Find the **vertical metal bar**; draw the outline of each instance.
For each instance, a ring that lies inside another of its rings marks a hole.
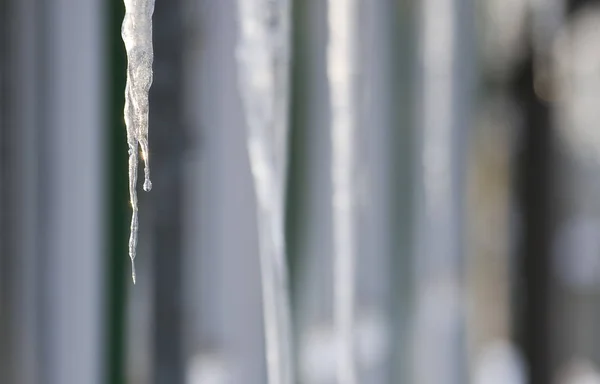
[[[183,120],[184,114],[183,91],[183,1],[156,2],[156,4],[153,20],[154,56],[154,81],[150,93],[150,121],[151,151],[153,158],[154,189],[147,196],[147,209],[152,209],[153,216],[145,216],[152,234],[149,251],[153,253],[154,290],[154,328],[153,379],[155,384],[182,384],[184,380],[183,343],[183,332],[182,249],[181,245],[183,218],[183,157],[185,153],[186,132]],[[140,218],[144,223],[144,214],[142,208]],[[141,239],[151,239],[142,234]],[[148,225],[141,225],[142,231]],[[144,248],[141,243],[140,255]]]
[[[466,379],[466,356],[464,334],[464,296],[462,279],[464,214],[463,210],[466,136],[470,115],[470,79],[468,74],[473,58],[469,31],[465,28],[472,23],[465,0],[425,0],[420,3],[418,42],[419,46],[418,62],[417,145],[419,149],[417,167],[415,252],[416,310],[414,321],[415,351],[414,382],[425,384],[442,382],[452,384],[464,383]]]
[[[600,229],[600,208],[598,196],[599,187],[597,175],[600,170],[599,155],[600,137],[597,125],[599,113],[597,100],[600,96],[600,77],[597,72],[591,72],[587,69],[600,66],[600,52],[595,49],[600,35],[600,30],[596,27],[600,21],[600,3],[569,0],[564,5],[569,10],[555,43],[553,52],[551,86],[553,97],[550,111],[556,140],[552,161],[553,190],[552,215],[552,256],[550,281],[551,353],[552,375],[565,382],[578,380],[581,375],[579,367],[589,365],[585,370],[592,380],[597,380],[598,375],[596,365],[600,358],[598,341],[599,292],[599,271],[597,266],[600,247],[598,236]]]
[[[40,231],[42,235],[40,246],[40,267],[45,268],[41,283],[45,305],[39,324],[42,333],[44,362],[40,375],[46,382],[59,384],[80,383],[99,383],[102,377],[101,362],[102,339],[101,334],[102,312],[101,277],[103,273],[100,260],[103,253],[103,137],[102,132],[104,128],[103,108],[103,9],[99,0],[72,1],[55,0],[46,4],[40,16],[44,18],[45,47],[43,53],[44,77],[41,121],[44,125],[37,131],[41,134],[40,181]]]
[[[223,323],[223,310],[226,300],[221,289],[222,273],[222,257],[218,244],[217,212],[223,204],[222,195],[215,191],[220,170],[214,156],[220,151],[215,140],[222,130],[212,129],[218,98],[218,90],[222,89],[221,76],[218,51],[222,49],[223,37],[220,28],[228,28],[220,21],[222,5],[212,0],[185,0],[184,25],[185,30],[183,72],[185,80],[184,93],[184,118],[190,134],[187,147],[185,185],[182,198],[185,208],[182,231],[184,299],[185,306],[184,331],[187,336],[184,343],[186,363],[186,382],[191,383],[204,383],[224,384],[231,380],[232,361],[229,357],[233,354],[225,347],[222,334],[227,332]],[[248,382],[253,382],[248,374]]]
[[[190,127],[190,136],[186,141],[186,184],[183,199],[185,206],[183,234],[186,260],[184,278],[188,289],[186,302],[191,306],[186,328],[194,334],[185,340],[188,351],[193,354],[188,363],[188,380],[199,380],[217,371],[224,382],[256,384],[265,384],[266,380],[264,346],[264,325],[262,321],[259,249],[257,235],[256,205],[247,149],[247,135],[237,76],[239,69],[235,54],[239,41],[237,0],[188,1],[188,19],[185,71],[186,105],[185,115]]]
[[[10,21],[14,8],[13,2],[6,0],[0,0],[0,381],[12,382],[14,374],[11,349],[12,341],[12,328],[10,288],[11,263],[9,240],[10,236],[10,221],[5,202],[9,199],[9,172],[7,172],[8,165],[10,134],[11,119],[9,115],[11,107],[10,102],[9,83],[11,67],[11,51],[12,45],[10,41],[13,35]]]
[[[38,16],[38,6],[34,0],[11,1],[6,24],[10,32],[6,34],[8,54],[4,56],[9,76],[5,85],[6,125],[3,129],[3,185],[4,192],[2,200],[3,234],[2,254],[10,263],[9,275],[5,280],[10,298],[10,321],[4,324],[9,327],[10,341],[5,345],[10,354],[10,367],[3,371],[8,375],[8,382],[35,382],[39,380],[41,333],[37,320],[39,308],[38,289],[38,226],[40,214],[37,203],[38,189],[38,175],[37,171],[38,153],[37,127],[40,95],[38,61],[40,54]]]
[[[355,28],[361,32],[356,37],[358,75],[356,79],[355,109],[357,125],[361,128],[357,129],[355,185],[356,195],[355,207],[356,227],[356,319],[355,324],[357,376],[359,382],[387,383],[392,380],[390,376],[392,321],[392,298],[400,297],[392,289],[392,283],[403,275],[395,276],[391,271],[393,254],[392,239],[399,235],[392,225],[394,195],[391,188],[395,172],[401,172],[407,162],[402,157],[399,163],[393,160],[396,149],[392,144],[398,125],[395,113],[398,106],[395,91],[398,87],[395,72],[398,68],[395,58],[399,38],[407,37],[395,35],[398,20],[398,4],[395,0],[359,2],[358,11],[360,15]]]

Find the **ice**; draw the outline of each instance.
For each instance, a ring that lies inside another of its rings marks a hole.
[[[127,54],[127,79],[125,91],[125,102],[124,115],[127,131],[127,139],[129,150],[129,180],[130,200],[132,207],[132,215],[129,244],[129,254],[132,264],[132,278],[135,285],[136,280],[135,263],[138,233],[138,205],[136,187],[137,183],[138,157],[138,144],[141,149],[141,153],[144,164],[145,178],[143,188],[146,192],[152,189],[150,178],[148,142],[148,116],[149,108],[148,95],[152,80],[153,49],[152,44],[152,17],[155,0],[124,0],[125,6],[125,15],[122,27],[122,38],[124,42]]]
[[[293,380],[289,294],[288,289],[288,272],[284,236],[284,206],[287,160],[288,112],[289,90],[288,84],[290,51],[290,0],[238,0],[238,13],[240,25],[239,45],[237,51],[239,87],[246,118],[249,157],[257,196],[257,214],[259,238],[264,320],[265,325],[268,383],[273,384],[291,384]]]

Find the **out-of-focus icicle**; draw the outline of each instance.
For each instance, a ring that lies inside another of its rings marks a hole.
[[[415,85],[417,90],[415,145],[417,150],[414,215],[415,219],[414,244],[415,307],[413,337],[413,382],[421,384],[447,383],[457,384],[466,382],[464,327],[464,297],[462,277],[464,245],[463,233],[464,223],[463,198],[467,130],[470,122],[470,79],[466,73],[472,59],[469,38],[469,16],[466,3],[458,0],[424,0],[419,2],[418,15],[418,74]]]
[[[354,243],[356,223],[356,200],[353,195],[355,190],[354,179],[358,161],[355,156],[355,140],[357,133],[357,110],[355,106],[357,87],[356,79],[357,67],[356,45],[359,37],[356,32],[357,0],[329,0],[328,17],[329,22],[328,75],[331,99],[331,116],[332,164],[334,272],[334,319],[337,336],[337,379],[339,384],[357,384],[357,376],[354,352],[354,308],[356,247]]]
[[[288,287],[288,271],[285,251],[284,228],[284,209],[287,163],[288,111],[290,46],[291,42],[290,26],[290,0],[238,0],[238,10],[240,26],[240,34],[237,55],[239,70],[239,83],[247,124],[249,158],[254,179],[258,206],[257,218],[258,222],[263,298],[263,308],[266,342],[268,380],[270,384],[292,384],[294,376],[293,372],[291,340],[291,320]]]
[[[153,54],[152,37],[152,17],[155,0],[124,0],[126,10],[121,32],[127,54],[127,80],[125,92],[125,103],[124,114],[127,131],[127,139],[129,150],[129,181],[130,199],[133,211],[130,231],[129,252],[132,264],[132,278],[135,285],[136,277],[134,260],[136,255],[138,232],[138,207],[136,187],[137,181],[138,157],[138,144],[141,148],[141,152],[145,165],[145,178],[143,187],[145,191],[151,190],[152,186],[150,179],[148,143],[148,118],[149,108],[148,95],[153,76],[152,71]]]

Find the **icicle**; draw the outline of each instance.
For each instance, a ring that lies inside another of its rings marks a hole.
[[[329,0],[328,18],[329,25],[328,65],[327,70],[330,90],[332,123],[331,128],[332,151],[333,229],[334,259],[334,320],[337,336],[337,379],[339,384],[357,384],[357,376],[354,352],[354,308],[356,248],[354,242],[356,222],[354,186],[354,175],[356,170],[355,143],[357,124],[356,107],[352,104],[356,98],[356,42],[358,38],[355,31],[357,0]]]
[[[457,0],[422,0],[417,8],[416,30],[419,68],[414,82],[417,97],[415,105],[415,180],[413,249],[414,305],[414,325],[411,330],[413,339],[412,352],[413,366],[411,382],[422,384],[444,383],[455,384],[467,382],[465,375],[468,369],[464,335],[465,297],[463,289],[463,265],[464,191],[463,173],[466,167],[466,142],[471,105],[469,65],[475,61],[469,37],[473,34],[469,26],[471,13],[464,12],[464,4]]]
[[[288,287],[288,272],[284,236],[284,206],[287,160],[287,141],[288,89],[290,30],[290,0],[238,0],[240,28],[240,38],[237,54],[239,70],[239,86],[247,120],[249,158],[254,179],[257,198],[263,305],[266,338],[268,382],[272,384],[292,384],[293,378],[290,314]]]
[[[124,42],[128,58],[124,114],[127,131],[127,139],[129,150],[129,178],[130,200],[132,207],[132,218],[130,231],[129,250],[132,266],[132,278],[135,285],[136,277],[134,261],[136,254],[138,231],[138,207],[136,190],[138,162],[138,144],[141,149],[142,156],[145,166],[145,178],[143,187],[145,191],[150,191],[152,187],[150,177],[148,143],[148,116],[149,108],[148,95],[152,80],[153,49],[152,44],[152,16],[154,9],[154,0],[124,0],[126,10],[122,28],[122,38]]]

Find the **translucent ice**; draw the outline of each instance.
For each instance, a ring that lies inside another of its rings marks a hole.
[[[125,103],[124,114],[127,131],[127,139],[129,150],[129,181],[130,199],[133,210],[129,243],[129,253],[132,264],[132,279],[135,284],[136,278],[134,261],[136,254],[138,231],[138,207],[136,190],[138,162],[138,144],[141,149],[141,154],[145,164],[145,178],[143,187],[146,192],[153,188],[150,179],[148,143],[148,116],[149,108],[148,95],[153,76],[152,71],[153,54],[152,39],[152,17],[155,0],[124,0],[126,10],[121,32],[127,54],[127,79],[125,91]]]
[[[285,251],[284,228],[284,206],[287,160],[287,144],[288,128],[287,123],[289,92],[288,82],[290,53],[290,0],[238,0],[238,13],[240,24],[240,37],[237,53],[239,73],[239,87],[244,107],[247,126],[249,158],[254,179],[257,199],[264,318],[266,339],[268,382],[272,384],[291,384],[293,380],[290,315],[288,287],[288,271]]]

